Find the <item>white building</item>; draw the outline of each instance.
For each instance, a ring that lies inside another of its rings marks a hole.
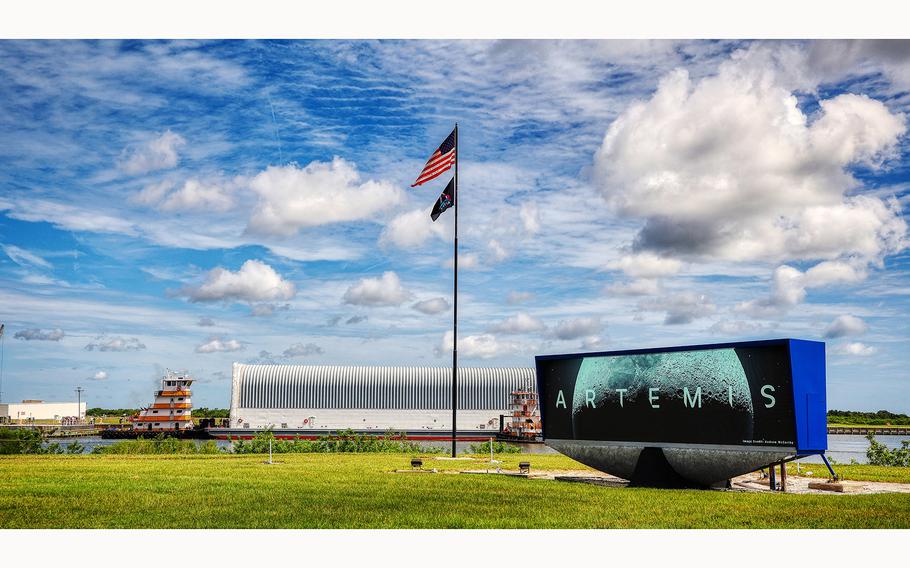
[[[284,365],[253,365],[233,363],[230,428],[263,428],[315,430],[344,430],[449,431],[452,423],[452,367],[373,367]],[[535,368],[460,368],[458,374],[458,431],[498,431],[500,415],[509,414],[510,392],[518,390],[536,390]]]
[[[78,419],[85,419],[86,406],[85,402],[78,403],[74,401],[70,402],[46,402],[38,400],[25,400],[19,403],[0,403],[0,418],[10,422],[33,420],[59,420],[65,417],[76,417],[78,412]]]

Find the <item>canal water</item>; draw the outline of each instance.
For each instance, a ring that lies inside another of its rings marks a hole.
[[[859,463],[867,463],[866,454],[869,444],[863,435],[829,435],[827,457],[841,464],[850,464],[852,459]],[[109,445],[121,441],[113,439],[102,439],[96,436],[54,439],[48,442],[56,441],[65,447],[69,443],[77,441],[85,447],[88,454],[95,447]],[[543,444],[520,444],[522,452],[532,454],[552,454],[557,452]],[[900,448],[902,440],[908,439],[908,436],[883,435],[877,436],[876,440],[890,448]],[[445,451],[451,447],[451,443],[444,441],[429,441],[427,442],[417,442],[422,446],[440,447]],[[457,453],[469,452],[471,445],[477,445],[481,443],[457,442],[456,447]],[[232,442],[225,440],[215,440],[216,445],[220,448],[231,449]],[[815,455],[798,461],[808,463],[822,463],[821,457]]]

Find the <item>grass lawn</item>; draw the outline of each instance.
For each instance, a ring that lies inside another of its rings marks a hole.
[[[394,469],[409,467],[410,454],[284,454],[275,456],[282,464],[267,466],[262,455],[142,456],[124,455],[0,456],[0,528],[557,528],[860,528],[910,528],[910,495],[790,495],[705,491],[608,488],[582,484],[498,476],[388,473]],[[519,460],[530,459],[533,469],[584,469],[579,463],[558,455],[501,455],[508,468],[515,468]],[[479,466],[468,463],[425,459],[426,466],[449,470]]]
[[[833,468],[840,478],[846,480],[887,482],[910,483],[910,467],[892,467],[868,465],[849,465],[833,464]],[[801,463],[800,468],[803,476],[808,471],[812,472],[813,477],[824,479],[828,479],[830,474],[824,464],[811,464]],[[787,473],[796,475],[797,471],[795,463],[787,463]]]

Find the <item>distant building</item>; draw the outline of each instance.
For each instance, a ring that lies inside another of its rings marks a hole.
[[[77,403],[78,405],[78,419],[84,419],[86,411],[86,402],[79,403],[75,401],[69,402],[46,402],[39,400],[28,399],[18,403],[0,403],[0,419],[10,422],[33,420],[59,420],[66,417],[77,417]]]
[[[445,433],[452,427],[452,367],[380,367],[281,365],[251,365],[235,363],[233,367],[230,429],[257,429],[335,431],[349,428],[360,431],[385,431],[391,429],[408,432]],[[510,414],[510,392],[518,390],[536,390],[535,369],[528,367],[516,368],[460,368],[458,372],[458,432],[497,433],[501,416]]]

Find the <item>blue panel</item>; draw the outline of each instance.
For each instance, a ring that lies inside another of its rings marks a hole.
[[[825,345],[821,342],[789,339],[797,439],[797,451],[802,454],[827,450],[826,391]]]

